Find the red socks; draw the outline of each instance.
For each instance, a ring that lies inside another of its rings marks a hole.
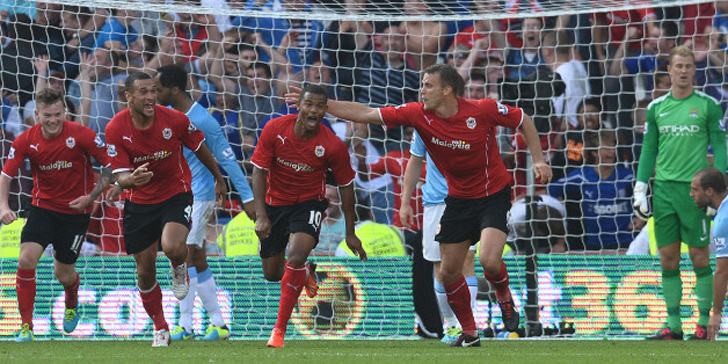
[[[470,336],[478,336],[477,330],[472,310],[470,303],[471,299],[469,289],[465,277],[461,275],[460,279],[454,283],[444,285],[449,305],[456,316],[461,325],[463,333]]]
[[[68,309],[76,308],[78,304],[78,290],[80,283],[80,276],[78,272],[76,274],[76,279],[74,283],[69,287],[64,287],[65,295],[65,307]]]
[[[162,291],[157,281],[151,290],[144,292],[139,290],[143,305],[147,313],[152,320],[153,321],[155,330],[165,329],[170,330],[164,316],[162,305]]]
[[[495,290],[496,296],[498,302],[502,302],[507,301],[512,299],[511,294],[509,287],[509,278],[506,267],[504,262],[502,261],[501,267],[499,272],[495,275],[491,275],[486,271],[484,271],[485,278],[491,283]]]
[[[28,324],[31,329],[33,328],[33,321],[34,302],[36,295],[36,284],[35,269],[18,269],[16,279],[16,292],[19,312],[21,317],[21,324]]]
[[[285,272],[281,281],[281,293],[277,320],[274,327],[285,332],[293,309],[298,300],[307,278],[307,270],[304,265],[298,267],[285,263]]]

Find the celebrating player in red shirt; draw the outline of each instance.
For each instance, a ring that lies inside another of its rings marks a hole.
[[[548,184],[552,176],[551,168],[545,163],[537,132],[530,117],[520,109],[501,104],[489,99],[469,100],[456,96],[463,93],[464,81],[453,67],[437,63],[424,71],[420,95],[422,103],[410,103],[396,107],[374,108],[355,102],[329,101],[329,112],[340,118],[357,122],[395,127],[401,125],[412,125],[422,138],[433,161],[446,178],[449,188],[445,211],[441,220],[441,227],[436,239],[440,243],[441,257],[441,276],[451,307],[462,326],[463,334],[451,346],[479,346],[480,342],[470,305],[470,294],[461,270],[470,245],[481,241],[479,256],[487,279],[494,287],[501,308],[506,331],[515,331],[519,324],[519,315],[511,296],[506,268],[501,258],[508,231],[506,217],[510,207],[510,178],[500,156],[496,139],[496,130],[499,125],[512,128],[520,127],[532,155],[535,177]],[[298,94],[292,93],[287,96],[294,99]]]
[[[145,309],[155,325],[153,347],[168,346],[170,342],[170,332],[162,308],[162,293],[156,278],[156,259],[159,242],[172,264],[173,288],[176,297],[181,300],[186,297],[189,287],[186,262],[187,252],[185,244],[189,230],[192,211],[191,172],[182,151],[183,145],[192,150],[199,159],[215,177],[215,193],[220,202],[226,193],[225,183],[214,158],[204,143],[204,134],[195,128],[183,113],[156,104],[158,91],[150,75],[143,73],[131,73],[125,81],[125,94],[130,107],[119,112],[106,127],[107,150],[119,187],[130,190],[130,197],[124,206],[123,229],[127,253],[133,255],[137,266],[139,292]],[[119,193],[117,188],[112,197]]]
[[[32,319],[36,292],[35,272],[39,260],[48,244],[53,243],[55,254],[54,258],[55,276],[64,287],[66,308],[63,324],[64,332],[69,333],[74,330],[79,320],[77,308],[80,277],[74,267],[90,221],[91,204],[109,184],[111,173],[107,168],[102,168],[102,177],[96,185],[91,162],[92,156],[104,166],[109,166],[104,143],[90,128],[64,119],[65,111],[62,92],[50,88],[37,93],[35,98],[37,106],[35,113],[37,124],[17,137],[13,143],[0,178],[0,222],[8,225],[18,217],[9,207],[8,198],[10,183],[27,157],[30,161],[33,176],[32,205],[29,209],[27,221],[22,231],[16,283],[18,306],[21,318],[21,329],[15,341],[26,342],[34,340]]]
[[[346,223],[346,240],[348,247],[364,261],[368,257],[354,231],[355,219],[353,182],[355,173],[351,166],[347,148],[332,131],[319,125],[327,111],[327,93],[321,86],[310,85],[302,90],[298,102],[299,114],[286,115],[272,120],[266,124],[252,158],[252,162],[255,166],[253,173],[253,191],[257,217],[255,230],[261,241],[261,255],[265,279],[272,281],[281,281],[281,294],[277,320],[267,347],[283,348],[286,328],[293,309],[304,286],[309,297],[315,297],[318,287],[314,279],[315,265],[306,259],[318,242],[321,222],[328,203],[325,197],[325,190],[327,170],[331,169],[339,189]],[[289,243],[288,258],[286,262],[284,254]]]

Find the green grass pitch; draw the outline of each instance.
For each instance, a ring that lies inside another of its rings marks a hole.
[[[657,342],[638,340],[542,340],[518,339],[514,340],[484,340],[480,348],[450,348],[438,341],[430,340],[371,340],[323,341],[289,340],[283,349],[273,349],[265,347],[265,341],[173,342],[169,348],[150,348],[151,341],[83,341],[79,340],[47,341],[19,344],[12,342],[0,342],[0,363],[226,363],[280,363],[285,364],[304,363],[308,364],[331,363],[391,363],[395,364],[414,363],[566,363],[570,364],[587,363],[645,364],[650,363],[728,363],[728,346],[726,342]]]

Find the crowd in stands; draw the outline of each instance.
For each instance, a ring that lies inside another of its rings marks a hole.
[[[121,90],[127,74],[138,71],[154,74],[159,66],[182,64],[191,75],[189,82],[192,97],[207,109],[221,125],[242,167],[251,175],[250,159],[263,126],[273,117],[298,112],[283,101],[289,87],[311,83],[324,85],[331,99],[357,101],[377,108],[417,101],[422,69],[436,63],[450,63],[466,81],[464,98],[491,98],[523,108],[532,114],[555,177],[550,185],[535,185],[535,214],[519,214],[520,219],[535,219],[543,223],[534,229],[516,229],[524,221],[511,221],[513,252],[519,253],[517,234],[547,236],[542,252],[594,251],[623,254],[645,224],[634,218],[630,202],[647,104],[670,91],[670,79],[666,69],[666,56],[675,45],[687,45],[693,50],[698,71],[694,82],[699,90],[717,99],[726,111],[728,102],[728,0],[656,9],[649,0],[632,0],[629,4],[644,3],[634,10],[597,10],[592,14],[575,13],[552,17],[539,17],[539,1],[458,0],[457,6],[424,0],[403,0],[401,9],[375,0],[311,1],[303,0],[233,1],[165,1],[195,7],[300,12],[299,19],[215,15],[201,13],[162,13],[145,10],[92,8],[37,1],[0,0],[0,81],[3,89],[0,120],[3,146],[34,123],[34,93],[45,88],[63,89],[66,94],[67,118],[92,128],[103,140],[105,127],[116,113],[126,107]],[[323,122],[349,145],[355,171],[358,203],[366,208],[359,220],[379,224],[392,240],[402,245],[413,232],[403,227],[398,218],[399,198],[412,129],[357,126],[329,116]],[[234,248],[240,239],[253,238],[251,223],[235,207],[235,194],[210,224],[209,254],[256,254],[255,245]],[[89,237],[104,255],[123,255],[124,245],[119,222],[122,198],[114,205],[97,201]],[[528,185],[525,146],[515,131],[503,129],[497,133],[502,156],[514,179],[512,202],[522,210]],[[463,20],[409,20],[403,21],[317,20],[316,13],[333,11],[351,15],[366,15],[380,11],[396,15],[428,16],[453,14],[503,14],[501,19]],[[340,246],[345,234],[335,188],[326,192],[331,204],[322,225],[321,241],[314,255],[346,255]],[[532,100],[508,100],[504,94],[509,83],[520,89],[529,84],[541,95],[537,82],[548,75],[550,95]],[[11,208],[20,211],[29,200],[30,177],[26,169],[12,186]],[[532,17],[512,16],[518,6],[531,6]],[[232,221],[221,233],[217,226]],[[404,253],[406,249],[383,249]]]

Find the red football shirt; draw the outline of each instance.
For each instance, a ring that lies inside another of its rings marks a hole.
[[[393,183],[394,203],[393,219],[392,225],[403,228],[399,215],[404,178],[404,174],[410,155],[409,150],[394,150],[384,155],[375,163],[369,166],[370,171],[374,176],[388,174],[392,176]],[[411,199],[411,206],[415,219],[416,224],[413,228],[415,232],[422,228],[423,218],[423,209],[421,191],[419,187],[425,182],[426,170],[426,164],[423,162],[423,166],[418,184]]]
[[[488,196],[501,190],[510,183],[511,179],[501,159],[496,139],[497,125],[516,129],[523,120],[523,113],[521,109],[508,106],[489,99],[471,100],[458,97],[458,114],[444,119],[437,116],[434,110],[424,110],[422,103],[410,103],[394,107],[379,108],[381,118],[387,127],[393,127],[401,125],[412,125],[421,137],[434,163],[447,180],[450,196],[465,199],[474,199]]]
[[[70,121],[64,121],[63,129],[58,136],[48,139],[43,136],[40,123],[34,126],[17,137],[13,143],[2,172],[7,177],[12,178],[17,175],[19,167],[24,163],[26,157],[30,160],[33,179],[32,204],[39,207],[67,214],[77,214],[90,213],[92,206],[83,211],[76,211],[69,208],[69,203],[79,197],[89,194],[93,190],[95,180],[90,156],[94,157],[99,163],[105,166],[109,165],[109,159],[106,154],[106,147],[102,140],[98,138],[92,129]]]
[[[311,200],[325,200],[326,173],[329,168],[333,171],[336,183],[341,187],[352,183],[355,177],[355,173],[350,164],[350,159],[347,147],[328,127],[320,126],[317,135],[311,139],[303,139],[296,136],[293,129],[298,114],[292,114],[276,118],[268,122],[263,129],[251,160],[255,166],[268,171],[267,180],[266,203],[273,206],[284,206]]]
[[[108,146],[108,153],[114,173],[130,171],[145,163],[150,162],[148,169],[154,173],[150,182],[144,185],[131,188],[130,201],[139,204],[154,204],[162,202],[177,194],[185,192],[191,192],[191,173],[182,149],[183,145],[196,152],[205,139],[203,133],[195,128],[184,114],[178,111],[161,106],[155,105],[155,118],[151,127],[145,130],[137,129],[132,122],[129,108],[118,112],[106,127],[106,138]]]

